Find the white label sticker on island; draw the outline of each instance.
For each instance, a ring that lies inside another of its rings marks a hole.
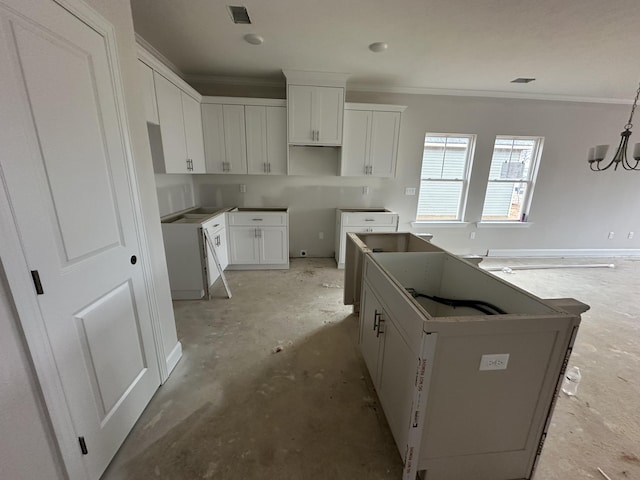
[[[493,370],[503,370],[507,369],[510,354],[486,354],[482,355],[479,369],[480,371]]]

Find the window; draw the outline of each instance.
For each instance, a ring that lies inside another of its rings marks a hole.
[[[451,221],[462,220],[467,193],[471,162],[475,138],[475,135],[463,135],[426,133],[425,138],[416,221]]]
[[[538,161],[541,156],[543,137],[520,137],[498,136],[495,142],[482,216],[482,221],[524,221],[531,201]]]

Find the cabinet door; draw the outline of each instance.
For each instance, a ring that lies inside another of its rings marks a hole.
[[[288,232],[286,227],[263,227],[258,229],[258,236],[260,260],[260,264],[284,264],[288,263]]]
[[[367,174],[367,169],[369,164],[371,123],[372,111],[345,110],[344,115],[344,134],[341,158],[341,176],[363,176]]]
[[[201,112],[200,103],[192,97],[181,91],[185,134],[187,154],[192,163],[192,169],[189,173],[205,173],[205,160],[203,136],[202,116]]]
[[[370,174],[379,177],[395,177],[400,121],[400,113],[396,112],[373,112],[371,127],[370,148],[369,160],[370,168]]]
[[[268,174],[267,143],[267,114],[266,107],[262,106],[245,106],[246,146],[247,165],[249,174]]]
[[[222,105],[218,104],[202,104],[202,115],[205,155],[206,173],[224,173],[226,170],[225,165],[225,150],[224,127],[223,112]]]
[[[379,319],[383,317],[384,313],[380,304],[369,285],[365,283],[362,293],[360,319],[360,331],[359,335],[361,352],[370,374],[371,378],[376,389],[378,388],[378,366],[380,350],[379,348],[380,342],[377,332],[377,326]]]
[[[226,229],[222,229],[215,235],[213,241],[219,261],[223,270],[225,270],[229,264],[229,257],[227,237]]]
[[[157,106],[153,70],[142,61],[138,61],[139,70],[140,70],[143,83],[143,97],[146,121],[155,124],[159,124]]]
[[[229,244],[230,264],[259,264],[258,237],[258,227],[229,227]]]
[[[288,143],[310,144],[315,143],[314,138],[315,127],[313,119],[313,112],[314,90],[316,87],[309,86],[289,85],[288,90]]]
[[[156,89],[157,104],[160,123],[160,128],[164,158],[164,172],[158,173],[189,173],[187,166],[187,157],[181,91],[172,83],[154,71],[154,81]]]
[[[266,107],[267,143],[267,151],[268,173],[274,175],[287,175],[287,124],[286,107],[270,107]]]
[[[204,250],[206,251],[206,256],[208,284],[210,286],[218,279],[220,275],[219,270],[216,265],[214,259],[213,255],[211,251],[211,247],[212,245],[214,249],[215,249],[216,240],[215,239],[218,234],[214,232],[213,226],[206,228],[207,235],[211,243],[211,246],[206,241],[203,235]],[[215,254],[218,254],[217,250]]]
[[[376,387],[381,404],[397,445],[404,447],[406,443],[410,422],[417,358],[412,352],[392,320],[385,312],[386,318],[384,318],[380,329],[381,333],[380,338],[382,343],[379,367],[379,383]]]
[[[225,137],[225,153],[227,165],[226,173],[239,174],[247,174],[247,168],[246,145],[245,120],[245,113],[243,105],[223,105],[224,139]]]
[[[318,132],[316,143],[326,145],[342,145],[343,125],[344,97],[344,89],[339,87],[314,87],[314,100],[313,105],[315,121],[315,127]]]

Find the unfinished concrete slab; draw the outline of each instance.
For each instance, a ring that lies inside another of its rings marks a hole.
[[[357,320],[342,302],[343,271],[338,271],[331,259],[294,259],[288,271],[239,271],[227,273],[234,296],[228,300],[220,284],[212,300],[174,302],[179,337],[185,354],[166,384],[161,387],[105,474],[103,479],[264,479],[400,479],[402,464],[357,347]],[[616,263],[616,269],[535,270],[496,274],[542,297],[574,297],[590,304],[592,309],[584,315],[571,363],[581,367],[583,377],[577,397],[561,396],[537,472],[536,479],[557,480],[600,478],[598,466],[613,478],[640,478],[640,420],[636,413],[640,404],[639,347],[640,313],[634,299],[640,263],[633,259],[608,259],[606,263]],[[496,266],[539,262],[549,264],[549,260],[506,261],[490,259],[482,264]],[[593,259],[572,259],[552,262],[593,263]]]

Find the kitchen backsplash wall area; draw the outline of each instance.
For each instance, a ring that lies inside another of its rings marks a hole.
[[[155,174],[155,178],[156,184],[160,215],[163,216],[189,208],[196,205],[196,200],[194,194],[194,184],[192,175],[160,174]]]
[[[246,207],[271,207],[280,206],[289,207],[290,257],[300,257],[300,250],[306,250],[309,257],[332,257],[335,249],[336,208],[366,208],[379,207],[394,208],[389,204],[390,198],[403,198],[394,190],[395,183],[387,179],[369,177],[365,178],[329,176],[271,176],[249,175],[194,175],[194,186],[199,204],[204,206],[227,207],[231,206]],[[245,192],[240,192],[243,185]]]

